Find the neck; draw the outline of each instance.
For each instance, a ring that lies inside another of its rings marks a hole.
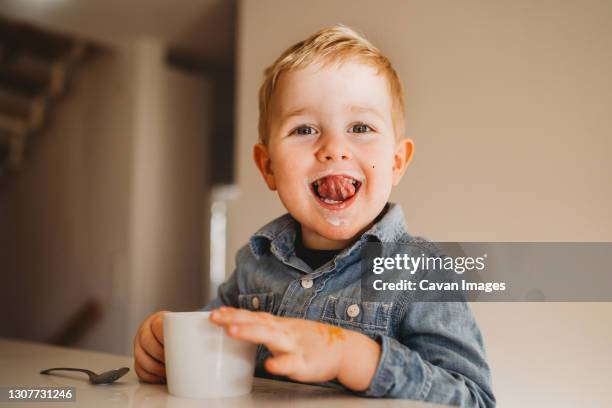
[[[301,236],[304,247],[312,249],[323,250],[331,250],[342,249],[348,246],[357,240],[354,238],[346,240],[332,240],[324,237],[320,235],[315,232],[302,230]]]
[[[343,249],[351,245],[359,239],[364,232],[371,228],[374,223],[374,221],[367,225],[351,238],[343,240],[335,240],[324,237],[316,232],[302,227],[301,230],[301,236],[304,247],[312,249],[323,250],[332,250]]]

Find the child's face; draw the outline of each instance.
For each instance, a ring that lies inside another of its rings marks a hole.
[[[254,149],[254,158],[270,189],[277,190],[281,200],[289,212],[301,224],[304,243],[308,247],[322,249],[343,248],[367,229],[386,204],[393,186],[399,182],[412,154],[412,141],[396,138],[392,118],[392,102],[386,77],[377,74],[374,68],[355,62],[347,62],[340,66],[314,66],[281,74],[271,100],[268,145],[257,144]]]

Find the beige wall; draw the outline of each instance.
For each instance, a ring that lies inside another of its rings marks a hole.
[[[257,92],[264,68],[290,45],[326,25],[342,22],[364,33],[389,56],[406,84],[408,136],[415,141],[415,158],[392,198],[404,207],[410,232],[441,241],[611,241],[612,163],[607,157],[612,148],[608,118],[612,108],[612,56],[610,52],[612,3],[596,1],[379,1],[315,1],[243,0],[239,14],[237,173],[242,198],[231,205],[229,253],[233,254],[259,226],[285,211],[275,194],[267,191],[251,159],[251,148],[257,137]],[[577,400],[601,406],[611,382],[606,370],[610,362],[609,344],[612,340],[612,308],[610,304],[472,304],[487,341],[500,407],[527,406],[574,406]]]
[[[85,348],[129,354],[137,325],[149,314],[160,309],[191,310],[200,307],[203,301],[202,285],[206,190],[205,161],[210,88],[206,80],[169,69],[166,64],[163,44],[143,37],[125,42],[122,48],[100,53],[93,59],[78,67],[69,94],[55,105],[48,129],[36,138],[21,170],[5,181],[0,190],[0,242],[2,246],[0,265],[3,281],[0,291],[0,333],[5,336],[46,341],[86,299],[95,298],[103,307],[103,320],[76,346]]]

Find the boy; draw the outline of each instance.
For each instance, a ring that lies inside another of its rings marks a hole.
[[[401,207],[387,203],[392,187],[398,184],[411,158],[414,143],[404,136],[404,104],[401,82],[387,58],[369,42],[347,27],[337,25],[320,31],[285,51],[267,71],[260,92],[259,142],[254,146],[254,160],[270,190],[275,190],[289,213],[262,227],[236,255],[236,270],[220,288],[218,298],[206,307],[213,322],[223,327],[231,337],[259,344],[257,375],[338,386],[365,396],[406,398],[458,405],[491,407],[495,405],[481,334],[466,303],[410,302],[405,292],[386,292],[380,301],[364,301],[361,290],[361,248],[365,242],[418,242],[407,233]],[[134,340],[135,369],[142,381],[164,382],[162,311],[145,320]]]

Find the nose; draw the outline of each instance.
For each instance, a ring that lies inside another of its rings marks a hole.
[[[324,135],[320,138],[321,142],[320,146],[315,154],[317,160],[323,163],[333,161],[352,160],[352,155],[348,146],[342,135],[328,134],[329,135]]]

